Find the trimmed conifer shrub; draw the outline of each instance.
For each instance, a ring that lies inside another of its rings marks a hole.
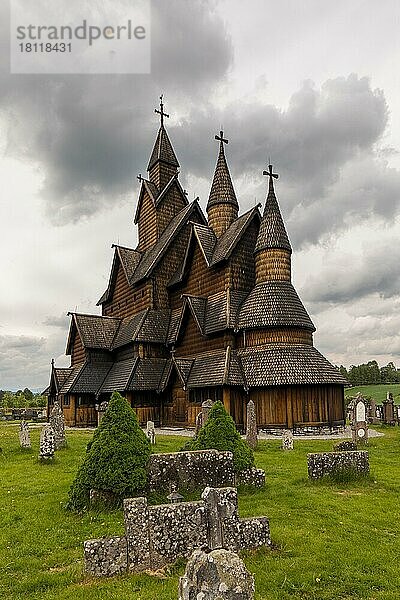
[[[238,472],[250,467],[254,466],[254,456],[252,450],[241,437],[232,418],[226,411],[222,402],[216,401],[211,409],[206,424],[201,428],[197,437],[187,442],[181,450],[194,450],[215,449],[221,451],[229,451],[233,453],[233,462],[235,471]]]
[[[88,444],[84,460],[69,491],[69,500],[66,507],[72,510],[82,510],[89,505],[89,498],[90,490],[94,489],[107,492],[112,492],[118,503],[125,497],[133,496],[145,488],[147,476],[147,465],[151,451],[150,442],[140,427],[136,415],[127,402],[118,392],[114,392],[99,426],[94,433],[92,441]]]

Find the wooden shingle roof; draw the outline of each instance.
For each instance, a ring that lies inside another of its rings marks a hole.
[[[111,393],[115,391],[125,391],[127,388],[133,372],[139,359],[136,357],[132,357],[121,361],[118,361],[113,364],[101,386],[99,393]]]
[[[299,327],[315,331],[314,325],[293,286],[290,281],[268,281],[256,285],[245,300],[240,308],[237,321],[237,329],[252,329],[268,327]]]
[[[209,196],[207,207],[207,212],[210,207],[224,203],[232,204],[234,206],[239,210],[239,207],[224,152],[223,142],[221,141],[215,170]]]
[[[103,362],[89,362],[85,363],[69,389],[69,392],[78,394],[83,393],[97,394],[99,391],[105,379],[113,364],[110,360]]]
[[[338,370],[311,345],[278,345],[272,344],[268,346],[247,348],[238,350],[238,354],[240,358],[242,367],[245,374],[246,382],[249,387],[258,387],[282,385],[323,384],[335,384],[342,385],[347,383]]]
[[[68,393],[82,370],[84,366],[84,363],[69,368],[70,373],[69,375],[65,380],[60,390],[59,391],[60,394],[66,394]]]
[[[200,354],[195,357],[190,372],[187,385],[188,388],[207,387],[226,385],[239,386],[245,387],[245,382],[239,359],[236,351],[229,347],[225,349]]]
[[[151,390],[160,391],[164,370],[169,366],[169,359],[163,358],[139,358],[135,366],[135,368],[128,387],[128,390]]]
[[[149,172],[153,166],[159,161],[163,162],[178,168],[179,164],[166,130],[164,126],[161,126],[158,132],[156,139],[149,161],[147,169]]]
[[[212,266],[230,257],[234,249],[254,217],[255,218],[260,221],[261,217],[259,210],[259,204],[236,219],[220,238],[218,240],[215,247],[211,263]]]
[[[121,319],[117,318],[75,313],[69,313],[72,317],[69,338],[67,348],[67,354],[71,352],[72,332],[75,326],[85,348],[109,350],[112,348],[113,341],[120,325]]]
[[[99,306],[110,299],[113,285],[115,281],[118,264],[121,264],[127,280],[129,284],[141,259],[141,253],[134,249],[120,246],[114,244],[111,246],[115,249],[111,271],[108,286],[106,290],[96,304]]]
[[[275,193],[272,178],[270,178],[269,185],[269,191],[267,197],[258,235],[255,248],[255,252],[270,248],[279,248],[291,251],[291,247]]]

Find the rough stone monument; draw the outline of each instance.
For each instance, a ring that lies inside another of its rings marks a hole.
[[[197,414],[195,424],[195,431],[194,436],[196,439],[203,425],[203,413],[202,411]]]
[[[223,549],[216,549],[207,554],[201,550],[195,550],[188,561],[184,576],[180,578],[179,593],[179,600],[252,600],[254,596],[254,578],[247,570],[243,562],[236,553]]]
[[[282,436],[282,449],[285,450],[292,450],[294,449],[293,438],[293,434],[291,430],[284,430]]]
[[[31,442],[30,435],[29,426],[28,422],[22,420],[20,424],[19,439],[21,448],[30,449],[31,447]]]
[[[359,393],[349,406],[351,413],[351,419],[352,441],[357,444],[364,444],[368,443],[368,426],[367,419],[368,401]]]
[[[212,399],[208,399],[202,403],[202,425],[203,427],[206,423],[208,419],[209,413],[213,405]]]
[[[52,428],[54,433],[55,445],[55,450],[58,450],[66,445],[65,430],[65,421],[63,412],[60,405],[58,401],[55,400],[53,408],[50,413],[49,422]]]
[[[200,501],[190,502],[182,502],[149,506],[145,497],[124,499],[124,518],[125,536],[88,540],[84,542],[85,569],[88,574],[98,577],[108,576],[124,572],[140,572],[146,570],[154,571],[173,563],[179,558],[189,558],[195,549],[218,550],[222,548],[234,552],[244,549],[255,549],[261,547],[269,547],[271,543],[268,518],[264,517],[248,518],[239,518],[236,488],[205,488]]]
[[[51,425],[48,423],[41,429],[40,440],[40,449],[39,458],[42,460],[50,460],[54,458],[55,446],[55,438],[54,431]]]
[[[379,424],[380,422],[380,413],[379,409],[376,404],[376,400],[372,399],[370,401],[368,412],[368,422],[372,424]]]
[[[250,400],[247,405],[246,435],[246,442],[252,449],[256,449],[258,441],[257,429],[256,414],[255,406],[254,401]]]
[[[153,421],[147,421],[146,428],[146,436],[147,436],[149,440],[151,445],[155,445],[156,441],[155,432],[155,425]]]

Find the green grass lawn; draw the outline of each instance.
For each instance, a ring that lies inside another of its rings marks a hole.
[[[399,562],[400,558],[400,506],[399,502],[400,482],[399,454],[400,428],[383,428],[386,436],[372,439],[369,446],[372,476],[370,480],[350,484],[309,483],[306,474],[306,453],[312,451],[324,451],[333,448],[330,441],[295,441],[295,451],[285,453],[279,449],[280,440],[263,441],[256,453],[256,464],[267,471],[267,487],[260,491],[240,491],[239,508],[241,516],[264,515],[269,516],[274,549],[244,553],[246,565],[256,576],[256,600],[343,600],[350,599],[377,600],[400,600]],[[83,540],[123,533],[122,512],[90,513],[83,516],[67,513],[63,508],[68,489],[92,433],[68,430],[68,448],[57,453],[54,464],[39,464],[37,460],[39,431],[32,431],[33,453],[19,450],[17,427],[0,424],[0,441],[3,451],[0,455],[1,484],[0,515],[0,598],[10,600],[23,599],[108,600],[177,600],[178,578],[183,571],[183,564],[173,567],[163,578],[146,575],[117,577],[99,580],[87,578],[83,572]],[[158,437],[156,451],[175,451],[182,445],[182,437]]]
[[[360,392],[364,396],[373,398],[376,402],[380,403],[387,398],[387,392],[392,392],[394,400],[396,404],[400,404],[400,384],[384,384],[380,385],[355,386],[350,388],[345,388],[345,397],[356,396]]]

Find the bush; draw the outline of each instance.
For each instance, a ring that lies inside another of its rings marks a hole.
[[[215,449],[221,451],[229,451],[233,453],[233,461],[235,472],[241,471],[247,468],[254,466],[254,458],[252,450],[242,439],[231,416],[226,411],[222,402],[216,401],[211,409],[206,423],[201,429],[197,437],[186,443],[182,450],[194,450]]]
[[[131,497],[145,488],[147,476],[147,464],[151,451],[150,444],[146,436],[139,426],[136,415],[119,393],[114,392],[112,396],[108,407],[99,426],[94,433],[92,441],[88,444],[84,460],[69,491],[69,500],[66,507],[72,510],[81,510],[88,506],[90,489],[94,489],[107,492],[112,492],[115,496],[116,501],[121,502],[124,497]]]

